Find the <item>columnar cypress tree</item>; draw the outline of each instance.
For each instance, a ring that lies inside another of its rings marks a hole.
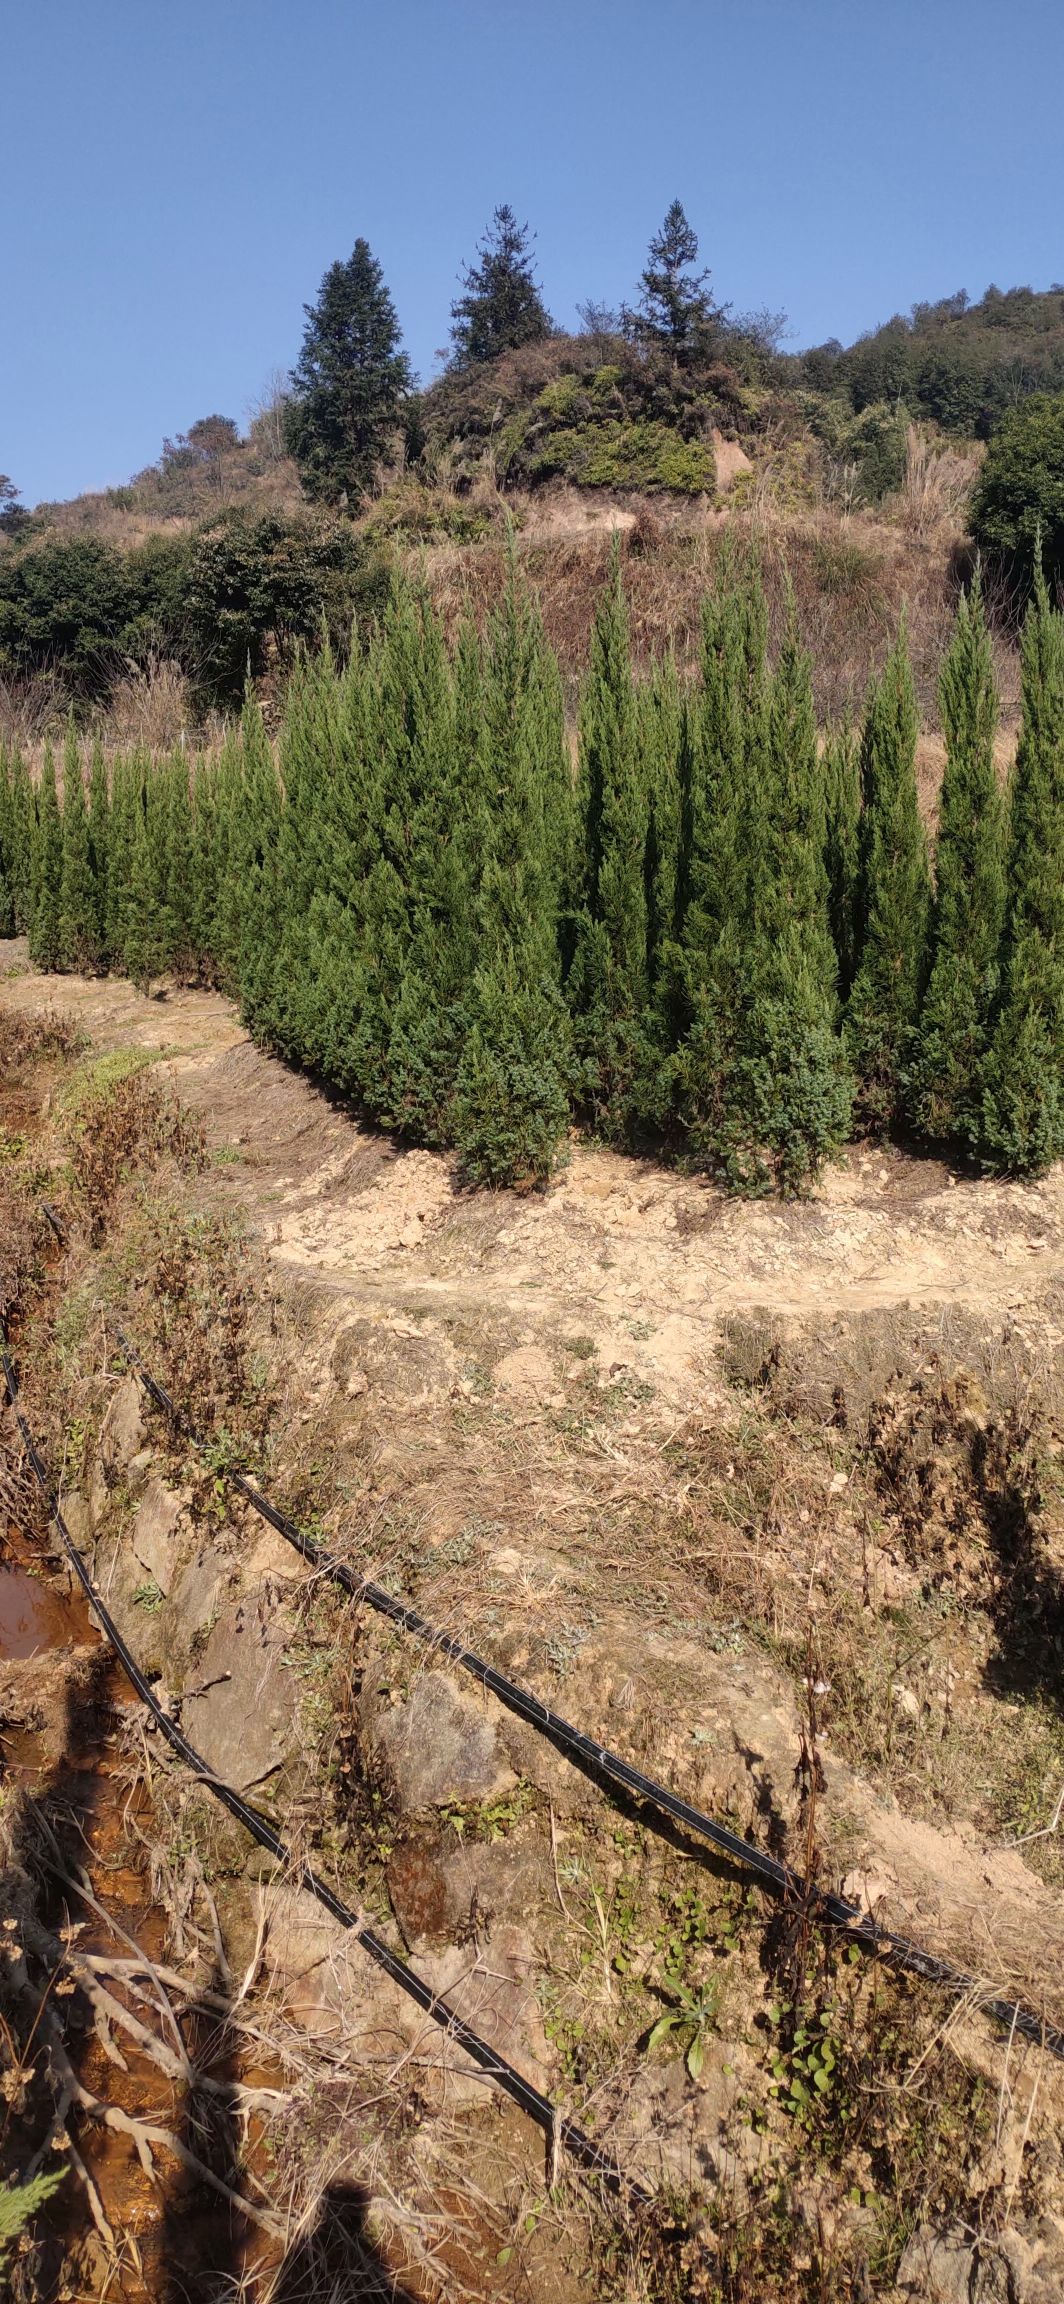
[[[716,592],[703,608],[702,684],[693,715],[690,792],[684,814],[680,901],[681,1017],[684,1029],[675,1064],[677,1113],[695,1155],[716,1166],[723,1111],[722,1084],[737,1056],[739,1027],[748,976],[755,879],[763,861],[760,807],[768,773],[770,683],[767,666],[767,618],[761,578],[752,566],[738,572],[729,560],[723,567]]]
[[[189,911],[192,954],[196,975],[201,982],[213,983],[216,979],[213,945],[213,926],[217,902],[217,762],[209,755],[197,757],[193,766],[190,789],[191,821],[191,895]]]
[[[61,962],[60,930],[63,862],[63,838],[57,791],[54,755],[51,746],[46,744],[38,793],[34,851],[32,917],[30,931],[30,951],[35,967],[54,970]]]
[[[192,820],[187,757],[180,749],[156,770],[157,796],[161,813],[161,903],[160,936],[165,965],[182,983],[195,979],[193,916],[194,901]]]
[[[1011,825],[1005,917],[1000,956],[1000,980],[984,1074],[978,1145],[987,1167],[1014,1173],[1037,1173],[1064,1154],[1064,619],[1052,610],[1040,568],[1024,628],[1022,651],[1022,725],[1011,789]]]
[[[574,1014],[577,1094],[599,1129],[617,1139],[628,1131],[645,1056],[643,1031],[649,996],[646,867],[650,796],[642,755],[619,554],[615,545],[609,584],[594,619],[589,667],[580,709],[580,773],[584,850],[582,908],[568,990]]]
[[[847,725],[831,730],[825,743],[821,763],[824,817],[824,853],[827,878],[829,918],[837,957],[839,991],[843,1001],[847,1000],[854,976],[859,938],[858,912],[861,832],[861,779],[859,746],[853,730]]]
[[[992,654],[977,575],[969,595],[962,598],[940,682],[940,703],[946,746],[946,762],[940,798],[928,981],[921,1012],[908,1092],[910,1113],[918,1128],[933,1139],[968,1144],[978,1135],[982,1072],[996,982],[1005,895],[1004,815],[993,761],[997,703]]]
[[[150,994],[152,981],[166,969],[169,957],[165,932],[164,899],[166,855],[166,805],[159,778],[139,764],[140,772],[132,794],[128,871],[123,908],[123,967],[140,990]]]
[[[65,744],[62,819],[62,861],[58,939],[58,964],[67,969],[91,970],[98,965],[100,954],[98,938],[98,899],[92,864],[89,823],[85,802],[80,751],[76,736],[71,728]]]
[[[229,873],[239,911],[237,982],[242,1016],[253,1031],[263,1019],[268,1033],[272,1011],[277,960],[278,854],[281,807],[280,783],[259,704],[249,685],[241,717],[241,783],[230,832]]]
[[[317,786],[317,833],[313,856],[314,884],[309,907],[309,941],[313,959],[316,1047],[315,1060],[333,1081],[360,1096],[362,1087],[352,1070],[367,971],[366,888],[379,852],[375,808],[371,803],[381,758],[379,685],[375,650],[354,645],[330,703],[328,729],[330,751],[327,777]],[[285,755],[286,817],[292,798]]]
[[[97,739],[92,748],[89,788],[89,852],[95,900],[95,927],[96,949],[99,964],[106,966],[108,958],[108,899],[110,800],[107,772],[102,746]]]
[[[648,794],[648,819],[644,863],[647,934],[647,1003],[643,1021],[641,1067],[633,1101],[640,1120],[657,1128],[668,1122],[675,1085],[673,1055],[683,1027],[682,955],[680,945],[685,892],[685,828],[689,821],[691,782],[690,713],[674,657],[670,651],[636,689],[639,750]]]
[[[904,1076],[910,1057],[926,975],[930,885],[926,838],[920,816],[915,775],[915,755],[918,720],[906,634],[902,629],[879,683],[870,695],[862,737],[861,763],[863,800],[858,908],[861,938],[846,1013],[846,1041],[857,1084],[857,1112],[863,1127],[873,1132],[885,1129],[902,1116]]]
[[[447,852],[454,800],[454,707],[449,668],[437,620],[426,598],[400,591],[386,613],[372,663],[375,733],[367,783],[368,852],[361,906],[359,1004],[343,1054],[344,1077],[371,1114],[415,1135],[434,1134],[454,1055],[446,1035],[446,986],[452,978],[447,935],[459,923],[446,920]],[[435,1059],[431,1052],[437,1030],[442,1034]]]
[[[452,1130],[466,1171],[473,1180],[499,1184],[545,1182],[557,1163],[567,1124],[568,1018],[560,987],[559,914],[567,844],[551,817],[570,792],[561,691],[538,617],[519,590],[512,566],[506,598],[491,627],[485,671],[485,775],[471,826],[471,849],[479,856],[479,884],[470,922],[474,969],[470,990],[466,1032],[455,1087]]]
[[[746,980],[734,1072],[725,1082],[718,1145],[729,1180],[748,1190],[772,1183],[789,1192],[801,1189],[845,1138],[852,1112],[853,1089],[838,1033],[837,960],[830,931],[823,851],[823,816],[809,660],[791,628],[772,684],[766,781],[761,826],[764,853],[755,877]]]
[[[17,933],[29,934],[32,924],[35,872],[36,806],[32,781],[25,757],[16,746],[10,765],[10,794],[12,837],[12,887],[15,929]]]
[[[239,731],[228,727],[218,759],[213,780],[213,871],[214,909],[209,931],[209,944],[213,965],[213,980],[232,994],[238,991],[240,938],[243,898],[238,863],[243,805],[242,760]]]
[[[0,936],[8,938],[16,934],[15,887],[16,847],[17,838],[12,777],[6,746],[0,741]]]
[[[105,913],[106,947],[109,964],[115,968],[126,969],[125,946],[129,915],[133,847],[145,770],[144,762],[137,754],[123,753],[116,756],[111,772],[111,802],[108,829]]]

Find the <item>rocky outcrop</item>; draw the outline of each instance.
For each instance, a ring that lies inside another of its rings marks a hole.
[[[378,1716],[371,1733],[374,1761],[385,1769],[401,1812],[417,1812],[454,1802],[483,1801],[498,1796],[513,1785],[515,1778],[500,1748],[494,1721],[473,1696],[455,1687],[441,1672],[428,1672],[418,1679],[408,1699]]]

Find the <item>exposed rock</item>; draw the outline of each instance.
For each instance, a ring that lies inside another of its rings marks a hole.
[[[286,1886],[270,1884],[259,1889],[267,1922],[265,1962],[269,1988],[281,1995],[290,2014],[308,2032],[342,2041],[349,2060],[391,2069],[401,2057],[419,2065],[425,2084],[435,2077],[437,2098],[452,2108],[484,2104],[489,2090],[479,2070],[439,2025],[377,1969],[352,1935],[335,1923],[307,1893]],[[538,2086],[545,2086],[547,2049],[535,1987],[534,1955],[528,1939],[518,1927],[502,1928],[480,1948],[456,1947],[419,1957],[418,1973],[459,2015]]]
[[[108,1485],[112,1485],[119,1479],[142,1448],[145,1436],[141,1410],[142,1400],[141,1388],[135,1376],[129,1374],[120,1382],[109,1403],[102,1422],[97,1454],[101,1470]]]
[[[455,1801],[488,1799],[511,1786],[515,1778],[501,1755],[492,1723],[470,1695],[457,1691],[442,1673],[427,1673],[418,1680],[408,1701],[381,1715],[375,1728],[375,1751],[387,1764],[401,1809],[414,1811]]]
[[[129,1488],[135,1490],[145,1485],[151,1474],[154,1457],[151,1448],[143,1448],[131,1459],[126,1469],[126,1481]]]
[[[246,1559],[246,1575],[249,1582],[257,1582],[270,1577],[288,1582],[306,1572],[303,1563],[297,1550],[268,1524],[263,1524],[262,1529]]]
[[[197,1667],[197,1689],[184,1699],[182,1718],[188,1736],[217,1774],[243,1791],[259,1783],[279,1768],[298,1744],[298,1700],[295,1688],[284,1667],[281,1629],[276,1620],[267,1628],[251,1603],[226,1610],[214,1626]]]
[[[174,1650],[189,1643],[211,1626],[218,1613],[226,1585],[226,1577],[215,1553],[209,1551],[185,1563],[177,1572],[170,1595],[169,1621]]]
[[[419,1973],[465,2022],[535,2085],[544,2089],[547,2079],[548,2052],[536,1987],[536,1961],[530,1939],[522,1928],[509,1924],[498,1927],[481,1947],[452,1946],[437,1954],[424,1953],[418,1961]],[[484,2083],[474,2062],[452,2046],[448,2056],[457,2084],[451,2102],[475,2102],[483,2099]]]
[[[447,1882],[436,1853],[428,1842],[412,1842],[399,1846],[387,1867],[387,1886],[392,1907],[408,1947],[421,1943],[445,1943],[449,1933]]]
[[[1064,2292],[1064,2219],[1044,2214],[1023,2227],[1008,2225],[999,2233],[976,2239],[956,2226],[941,2232],[924,2226],[912,2236],[903,2254],[897,2277],[898,2296],[919,2304],[1059,2304]]]
[[[91,1542],[93,1525],[91,1506],[88,1499],[78,1491],[63,1494],[61,1501],[63,1515],[69,1532],[76,1546],[84,1551]]]
[[[176,1532],[185,1508],[183,1498],[156,1476],[150,1479],[138,1508],[131,1539],[133,1552],[140,1566],[164,1595],[169,1597],[175,1576]]]
[[[518,1846],[472,1842],[449,1848],[423,1840],[400,1845],[388,1866],[387,1881],[391,1904],[409,1948],[473,1941],[506,1921],[526,1920],[544,1892],[549,1861],[546,1845],[537,1840]]]

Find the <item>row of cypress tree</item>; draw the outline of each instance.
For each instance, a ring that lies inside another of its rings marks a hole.
[[[36,780],[18,755],[0,759],[0,932],[27,931],[35,964],[48,969],[117,969],[145,985],[168,972],[232,989],[256,1038],[348,1094],[371,1119],[423,1144],[456,1147],[471,1179],[493,1183],[544,1180],[558,1161],[572,1115],[615,1143],[657,1143],[743,1191],[799,1190],[851,1134],[903,1129],[1004,1172],[1037,1172],[1064,1152],[1064,622],[1038,584],[1023,633],[1021,741],[1008,789],[998,785],[994,664],[977,580],[961,603],[940,683],[946,759],[933,872],[916,787],[917,710],[904,628],[867,700],[861,726],[817,737],[809,661],[792,622],[773,662],[758,571],[732,560],[704,605],[700,676],[685,683],[670,654],[636,680],[618,562],[596,613],[573,767],[559,673],[535,608],[514,577],[484,635],[465,623],[451,648],[425,595],[401,586],[369,638],[341,666],[326,648],[299,664],[274,747],[253,696],[219,752],[202,758],[92,755],[88,775],[73,731],[65,744],[61,801],[51,752]]]

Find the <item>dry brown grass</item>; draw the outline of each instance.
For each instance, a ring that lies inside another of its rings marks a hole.
[[[175,662],[153,658],[144,668],[133,672],[115,686],[108,707],[106,725],[108,742],[117,747],[134,747],[151,751],[168,750],[185,738],[198,722],[188,680]]]
[[[803,638],[812,653],[817,709],[824,719],[859,709],[869,677],[880,668],[906,611],[922,710],[932,727],[937,721],[937,676],[953,618],[956,588],[951,555],[937,531],[933,538],[886,519],[786,508],[768,502],[726,516],[687,506],[651,512],[652,538],[636,501],[595,504],[578,526],[570,490],[557,496],[553,526],[547,498],[519,511],[518,557],[543,607],[545,625],[572,697],[586,661],[593,614],[608,572],[614,526],[620,532],[636,662],[642,666],[672,644],[684,669],[693,669],[698,655],[701,599],[711,585],[726,536],[750,539],[764,568],[773,643],[782,637],[792,591]],[[426,575],[438,604],[452,630],[467,607],[483,623],[505,584],[506,549],[492,537],[477,545],[437,547],[426,556]],[[1014,649],[1001,643],[1007,711],[1015,694]]]

